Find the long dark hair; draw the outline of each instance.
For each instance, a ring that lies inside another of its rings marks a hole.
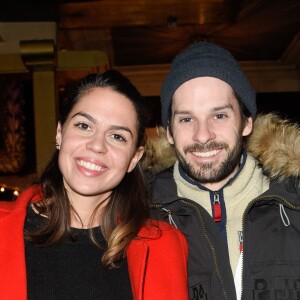
[[[101,222],[101,229],[108,244],[108,248],[101,259],[106,267],[115,267],[117,262],[125,255],[125,249],[131,240],[137,236],[139,230],[149,216],[149,203],[148,192],[140,166],[137,164],[133,171],[126,174],[124,178],[112,192],[109,200],[103,210]],[[48,246],[53,245],[61,241],[61,239],[67,236],[71,236],[71,212],[76,214],[68,198],[63,182],[63,177],[59,168],[58,161],[59,152],[57,150],[53,156],[42,175],[40,181],[44,199],[35,206],[39,211],[39,213],[47,216],[45,224],[36,232],[26,234],[26,239],[42,246]],[[148,117],[141,95],[130,81],[122,74],[114,70],[110,70],[100,74],[91,74],[81,79],[73,85],[67,96],[64,100],[61,107],[59,120],[62,127],[75,104],[87,93],[92,89],[99,87],[107,87],[123,95],[131,101],[136,111],[138,135],[136,149],[144,142],[144,132]],[[94,243],[101,247],[96,240],[90,229],[90,236]],[[100,204],[94,211],[93,216],[95,216],[97,211],[100,207]]]

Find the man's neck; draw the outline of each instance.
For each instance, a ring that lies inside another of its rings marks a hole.
[[[235,178],[243,167],[246,161],[247,153],[245,152],[244,151],[241,157],[240,164],[236,166],[236,167],[228,176],[221,180],[217,182],[211,182],[211,183],[196,181],[188,176],[188,175],[183,169],[179,163],[179,169],[181,174],[185,179],[190,178],[187,180],[191,183],[195,182],[193,183],[196,185],[200,185],[211,191],[218,191],[224,187],[228,183]],[[184,176],[183,175],[184,172]]]

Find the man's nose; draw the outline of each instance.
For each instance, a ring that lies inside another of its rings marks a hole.
[[[201,144],[205,144],[215,138],[215,134],[212,128],[207,121],[203,121],[197,123],[194,129],[194,140],[200,143]]]

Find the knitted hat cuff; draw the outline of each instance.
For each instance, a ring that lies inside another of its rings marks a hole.
[[[209,43],[203,42],[192,45],[174,59],[169,73],[163,83],[161,93],[162,122],[164,127],[167,127],[169,110],[172,98],[177,88],[187,81],[199,77],[213,77],[222,80],[230,85],[248,110],[253,118],[256,116],[256,93],[243,71],[241,69],[238,63],[228,51],[216,45]]]

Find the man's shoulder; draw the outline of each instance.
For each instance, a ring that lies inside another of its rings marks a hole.
[[[300,208],[300,177],[287,177],[289,178],[281,179],[272,179],[270,183],[270,187],[262,196],[274,195],[278,195],[278,196],[287,200],[292,204]]]
[[[158,179],[173,179],[173,174],[174,166],[170,167],[156,174],[155,178]]]
[[[168,189],[177,187],[173,176],[173,167],[171,167],[169,168],[164,170],[152,176],[152,178],[148,181],[152,189],[161,189],[165,187],[169,188]]]
[[[173,176],[173,172],[174,166],[173,166],[157,173],[146,172],[145,175],[147,181],[150,186],[156,185],[160,185],[162,181],[163,182],[165,183],[169,181],[170,182],[174,181]]]
[[[149,187],[153,203],[167,203],[172,202],[178,199],[176,182],[175,181],[173,175],[173,167],[170,167],[156,174],[151,174],[146,177]]]

